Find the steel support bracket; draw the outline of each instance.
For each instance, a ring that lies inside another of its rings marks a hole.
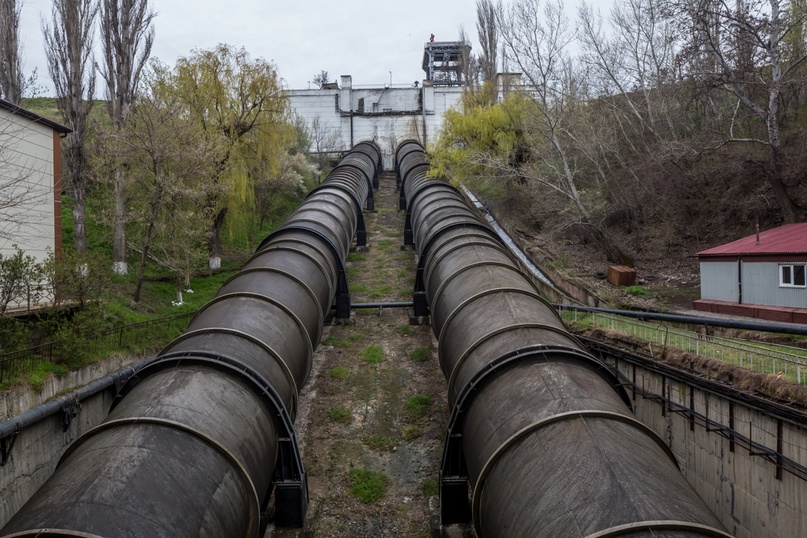
[[[78,399],[75,395],[70,398],[61,401],[60,405],[63,419],[63,432],[67,432],[69,430],[70,426],[81,408],[81,405]]]
[[[275,524],[279,527],[303,527],[308,503],[307,475],[302,465],[298,446],[295,437],[281,437],[278,443],[278,456],[273,476],[273,483],[275,491]]]
[[[336,292],[334,300],[335,301],[336,317],[338,319],[350,319],[351,307],[350,293],[348,287],[345,270],[343,266],[340,266],[338,271]]]
[[[416,273],[415,284],[413,292],[413,315],[418,318],[427,317],[430,315],[430,311],[425,291],[425,288],[423,280],[423,268],[419,262]]]
[[[362,247],[367,246],[367,235],[363,212],[359,211],[357,214],[358,220],[357,219],[356,239],[356,243],[357,247]]]
[[[404,246],[414,246],[414,238],[412,226],[411,221],[411,213],[407,211],[405,219],[404,232]]]
[[[439,475],[440,516],[442,525],[462,524],[471,522],[471,508],[469,494],[469,486],[468,473],[462,447],[462,433],[449,431],[446,437],[442,466]]]

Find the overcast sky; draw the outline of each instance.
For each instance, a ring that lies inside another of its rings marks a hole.
[[[242,46],[254,57],[261,57],[274,62],[288,89],[305,89],[320,70],[327,70],[332,80],[346,74],[352,75],[354,85],[389,83],[391,76],[393,84],[411,84],[424,78],[421,62],[424,44],[433,32],[437,41],[455,41],[462,25],[472,42],[473,50],[478,52],[475,0],[408,0],[403,2],[348,0],[334,1],[312,0],[197,0],[192,2],[175,0],[150,0],[156,14],[155,23],[156,37],[152,55],[173,67],[178,57],[187,56],[193,48],[209,49],[220,43]],[[52,0],[24,0],[21,16],[21,35],[25,73],[38,69],[38,84],[45,87],[45,96],[53,93],[45,62],[40,22],[43,16],[50,21]],[[594,4],[610,5],[610,0],[600,0]]]

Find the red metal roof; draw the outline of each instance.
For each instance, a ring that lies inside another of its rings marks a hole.
[[[807,254],[807,223],[794,223],[785,225],[769,230],[759,232],[759,244],[757,244],[757,238],[756,234],[719,246],[699,252],[698,256],[702,257],[736,255],[752,255],[789,254]]]

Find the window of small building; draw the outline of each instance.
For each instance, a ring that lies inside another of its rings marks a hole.
[[[807,273],[805,264],[780,264],[780,287],[807,287]]]

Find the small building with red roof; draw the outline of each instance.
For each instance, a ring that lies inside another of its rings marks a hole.
[[[700,265],[701,283],[701,298],[692,303],[696,310],[753,317],[774,321],[807,323],[807,222],[781,226],[697,253]]]

